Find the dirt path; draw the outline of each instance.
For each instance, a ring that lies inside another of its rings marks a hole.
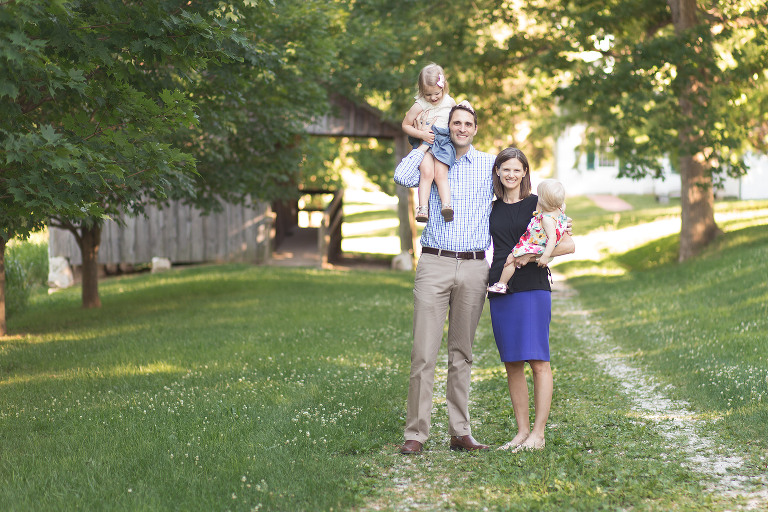
[[[692,412],[689,404],[681,400],[674,400],[665,395],[663,389],[654,379],[632,364],[629,358],[615,342],[603,332],[600,324],[593,319],[588,311],[581,308],[577,292],[568,287],[563,277],[558,275],[557,284],[563,293],[553,295],[553,310],[567,312],[572,315],[574,334],[594,348],[591,356],[600,369],[618,381],[622,391],[633,401],[633,412],[639,417],[654,423],[658,432],[669,442],[670,450],[685,452],[688,468],[701,475],[709,491],[717,495],[745,498],[744,510],[768,510],[768,479],[764,476],[750,477],[744,475],[750,472],[746,467],[747,461],[737,454],[727,454],[722,447],[726,445],[714,434],[700,434],[705,423],[719,421],[720,418],[703,418]]]
[[[598,206],[608,211],[616,212],[632,210],[633,206],[619,197],[611,195],[591,195],[586,196]]]

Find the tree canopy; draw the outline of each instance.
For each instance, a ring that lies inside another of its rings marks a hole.
[[[345,46],[346,62],[362,63],[368,50],[383,63],[380,69],[364,74],[356,89],[363,97],[386,108],[393,119],[401,118],[411,100],[419,67],[433,60],[445,68],[453,95],[471,100],[480,113],[479,145],[485,149],[513,144],[523,147],[538,160],[545,156],[558,129],[570,123],[585,123],[588,127],[586,146],[599,138],[621,162],[620,175],[634,178],[661,174],[663,157],[669,158],[680,174],[682,194],[681,260],[694,255],[719,232],[714,220],[713,191],[725,175],[737,176],[745,172],[744,155],[750,151],[764,151],[768,145],[768,9],[766,1],[740,0],[702,1],[691,0],[529,1],[446,0],[436,10],[426,3],[405,3],[395,8],[382,1],[350,2],[353,20],[378,17],[374,26],[359,20],[353,27],[357,44]]]
[[[302,141],[305,123],[328,110],[327,78],[336,53],[335,39],[342,30],[338,9],[327,1],[288,0],[279,2],[248,2],[236,8],[232,4],[220,10],[221,14],[236,23],[248,46],[237,48],[237,59],[211,65],[196,78],[194,100],[200,113],[198,124],[177,132],[177,137],[196,159],[198,174],[195,184],[195,195],[187,198],[202,208],[216,207],[221,200],[236,202],[251,198],[270,200],[296,195],[301,163],[304,159]]]
[[[0,3],[0,239],[26,235],[52,218],[53,225],[72,230],[83,252],[83,302],[86,307],[99,306],[95,265],[103,219],[142,213],[147,205],[178,198],[206,209],[216,207],[219,200],[242,201],[249,197],[272,198],[295,186],[300,153],[292,149],[305,121],[328,107],[322,81],[331,60],[325,40],[333,35],[329,3],[308,1],[262,2],[175,1],[129,2],[112,0],[27,2],[19,0]]]
[[[712,192],[721,176],[743,174],[745,152],[766,150],[768,133],[768,9],[764,0],[631,0],[593,1],[445,0],[438,9],[428,2],[361,0],[119,1],[7,0],[0,7],[0,240],[26,234],[53,218],[79,235],[122,213],[140,214],[148,203],[179,199],[209,210],[221,201],[268,200],[295,194],[298,183],[319,158],[334,156],[328,143],[309,143],[302,128],[312,117],[327,112],[330,91],[382,109],[389,120],[400,122],[413,100],[419,68],[433,61],[444,66],[453,97],[470,100],[480,114],[479,148],[492,151],[514,143],[541,162],[560,126],[578,122],[588,124],[588,140],[607,142],[621,163],[621,175],[633,177],[660,173],[660,158],[669,157],[680,172],[683,195],[682,206],[681,259],[692,256],[716,234]],[[378,183],[391,183],[392,145],[360,142],[358,149],[344,153],[362,162]]]
[[[713,189],[725,175],[737,176],[745,172],[744,155],[749,150],[764,151],[768,145],[768,96],[768,9],[766,2],[738,1],[697,2],[693,0],[641,1],[618,0],[611,2],[525,2],[517,10],[518,29],[503,41],[510,67],[523,69],[530,77],[548,77],[558,113],[566,121],[586,121],[592,134],[607,142],[621,163],[620,175],[634,177],[661,173],[661,157],[669,157],[680,173],[682,189],[682,222],[680,259],[692,257],[717,234],[713,206]]]

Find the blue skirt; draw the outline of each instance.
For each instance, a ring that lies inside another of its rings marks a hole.
[[[434,158],[448,166],[450,168],[456,160],[456,152],[454,147],[450,138],[450,133],[448,128],[433,126],[432,130],[435,135],[435,142],[431,146],[431,150]]]
[[[489,298],[492,326],[496,343],[502,362],[513,362],[535,360],[550,361],[549,342],[549,328],[551,317],[551,292],[544,290],[532,290],[503,295],[499,295]]]
[[[429,144],[416,137],[408,136],[408,141],[412,148],[416,149],[422,144],[426,144],[430,147],[435,158],[445,164],[450,168],[455,161],[456,155],[455,149],[450,138],[450,133],[448,128],[434,127],[431,128],[435,136],[435,140],[434,144]]]

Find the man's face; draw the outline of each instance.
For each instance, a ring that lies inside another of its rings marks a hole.
[[[456,109],[451,118],[449,127],[451,140],[455,148],[462,148],[470,146],[477,131],[477,127],[474,121],[474,116],[470,113],[464,110]]]

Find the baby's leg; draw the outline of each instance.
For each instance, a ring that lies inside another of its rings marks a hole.
[[[501,276],[498,282],[507,285],[513,276],[515,272],[516,268],[516,263],[514,262],[504,267],[502,271]]]
[[[512,263],[504,267],[502,271],[501,275],[498,281],[494,284],[488,287],[488,291],[498,293],[507,293],[508,289],[508,284],[510,280],[514,274],[516,269],[516,265],[514,261]]]
[[[433,181],[435,181],[435,160],[429,150],[425,155],[419,167],[420,173],[420,180],[418,190],[418,202],[419,206],[427,206],[428,204]]]

